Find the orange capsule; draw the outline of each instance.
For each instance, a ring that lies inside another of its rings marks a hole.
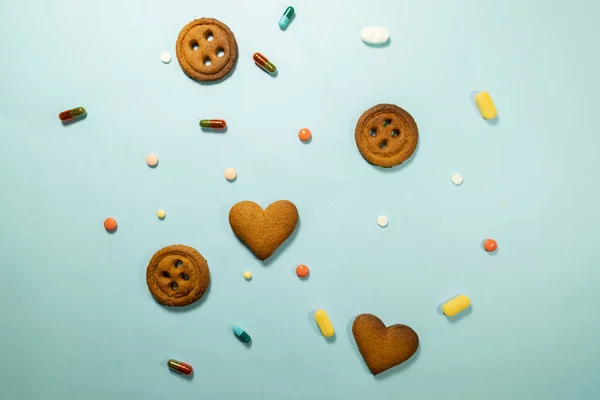
[[[489,252],[493,252],[496,251],[497,247],[497,242],[493,239],[486,239],[484,243],[484,247],[485,251]]]
[[[302,128],[299,132],[298,135],[299,139],[304,142],[305,142],[311,139],[312,135],[310,130],[306,128]]]
[[[299,278],[304,278],[308,276],[309,272],[308,266],[300,264],[302,265],[298,265],[296,269],[296,273]]]
[[[114,232],[117,228],[117,223],[115,219],[111,218],[107,218],[106,220],[105,218],[104,225],[105,229],[110,232]]]
[[[186,375],[188,375],[192,374],[193,370],[192,366],[186,363],[172,359],[171,358],[168,362],[168,367],[172,370],[179,373]]]

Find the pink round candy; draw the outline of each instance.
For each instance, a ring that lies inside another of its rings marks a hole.
[[[237,175],[236,170],[232,168],[227,168],[224,173],[224,177],[229,181],[232,181],[236,179]]]
[[[158,163],[158,158],[156,154],[152,153],[151,153],[146,156],[146,163],[151,167],[155,167]]]

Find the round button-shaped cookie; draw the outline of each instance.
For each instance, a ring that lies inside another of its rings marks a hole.
[[[201,254],[194,248],[182,245],[173,245],[164,248],[155,253],[148,264],[146,275],[148,287],[153,297],[161,304],[168,306],[186,306],[200,299],[206,291],[210,282],[210,275],[207,262]]]
[[[220,80],[225,77],[233,70],[238,58],[238,46],[235,38],[228,26],[213,18],[200,18],[189,23],[182,29],[177,39],[176,48],[177,59],[184,72],[190,77],[198,81],[209,82]]]
[[[409,158],[415,151],[418,141],[418,128],[412,116],[405,110],[393,104],[379,104],[365,111],[358,120],[355,130],[355,140],[360,153],[369,163],[382,167],[389,168],[400,164]]]

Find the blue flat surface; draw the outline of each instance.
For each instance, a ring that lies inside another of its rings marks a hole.
[[[0,6],[0,184],[0,266],[0,398],[5,399],[508,399],[600,399],[599,255],[598,105],[600,56],[597,43],[600,2],[580,0],[564,2],[506,0],[332,1],[295,1],[296,16],[285,33],[276,25],[288,3],[277,1],[22,1],[4,1]],[[179,243],[195,247],[207,258],[212,276],[211,289],[200,305],[178,310],[163,308],[152,299],[145,282],[146,263],[159,248]],[[240,57],[233,75],[217,85],[203,85],[186,78],[175,58],[175,40],[183,25],[202,16],[219,18],[236,34]],[[355,122],[367,108],[389,101],[412,113],[420,129],[420,144],[412,159],[399,169],[382,170],[365,163],[354,143]],[[256,259],[234,236],[226,218],[233,203],[250,199],[264,206],[277,199],[291,199],[299,208],[300,224],[294,238],[265,265]],[[374,378],[363,363],[351,333],[352,319],[360,313],[374,313],[388,325],[399,323],[413,327],[420,337],[420,350],[409,362]],[[471,99],[474,91],[489,90],[500,114],[497,124],[481,119]],[[439,305],[460,292],[471,297],[473,309],[453,321],[440,314]],[[390,45],[374,49],[360,42],[359,33],[364,26],[386,26],[390,32]],[[336,329],[335,341],[321,337],[311,313],[320,307],[327,311]],[[58,112],[78,106],[87,107],[88,118],[66,127],[57,119]],[[203,133],[197,123],[202,118],[225,118],[229,127],[225,134]],[[192,380],[169,372],[165,364],[170,357],[190,363],[196,371]],[[257,50],[278,66],[279,76],[271,78],[251,62]],[[230,331],[238,323],[252,336],[252,347],[246,347]],[[499,241],[497,255],[485,254],[480,243],[489,236]],[[293,272],[299,262],[310,266],[310,279],[301,282]],[[110,236],[102,227],[105,217],[116,218],[120,229]],[[313,142],[304,145],[296,136],[302,126],[313,130]],[[160,166],[151,170],[144,161],[150,151],[160,156]],[[230,184],[222,176],[227,167],[237,168],[238,180]],[[448,179],[454,171],[463,174],[464,184],[457,188]],[[166,49],[174,60],[165,66],[158,56]],[[384,230],[375,223],[380,214],[391,220]],[[154,215],[162,207],[168,214],[163,222]],[[250,283],[241,278],[246,269],[255,275]]]

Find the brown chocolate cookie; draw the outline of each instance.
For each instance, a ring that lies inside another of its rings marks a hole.
[[[207,262],[201,254],[194,248],[182,245],[173,245],[164,248],[155,253],[148,264],[146,276],[149,289],[154,298],[160,303],[167,306],[183,306],[191,304],[201,298],[209,286],[210,280],[210,275]]]
[[[292,202],[285,200],[280,200],[270,204],[264,211],[257,203],[250,201],[243,201],[236,204],[231,208],[229,215],[229,221],[233,231],[238,238],[261,260],[265,260],[272,255],[275,251],[293,232],[298,222],[298,212],[296,207]]]
[[[409,158],[415,151],[418,141],[418,128],[413,118],[407,111],[393,104],[379,104],[365,111],[358,120],[355,130],[355,141],[362,156],[370,163],[382,167],[389,168],[400,164]]]
[[[216,81],[222,79],[232,71],[238,58],[238,46],[235,38],[229,27],[216,19],[208,18],[200,18],[189,23],[182,29],[177,39],[176,48],[176,54],[180,65],[186,74],[193,79],[206,82]]]
[[[353,323],[352,331],[359,350],[365,362],[374,376],[384,371],[402,363],[409,359],[416,351],[419,344],[419,340],[415,331],[411,328],[405,325],[397,324],[386,328],[382,321],[376,316],[369,314],[360,314]]]

